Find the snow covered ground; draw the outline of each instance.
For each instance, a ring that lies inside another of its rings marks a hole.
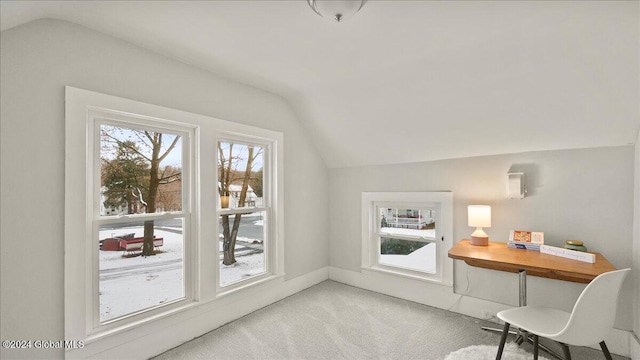
[[[383,227],[380,231],[386,234],[391,234],[406,235],[423,237],[434,238],[435,236],[435,229],[422,230],[414,229],[401,228]]]
[[[380,264],[412,269],[432,273],[436,273],[436,246],[434,243],[430,243],[409,254],[405,255],[398,255],[392,254],[380,256]],[[421,237],[434,238],[436,235],[435,229],[424,230],[397,228],[381,228],[381,232],[385,234],[389,234],[391,238],[393,234],[402,235],[417,236]]]
[[[100,301],[100,321],[105,321],[138,311],[176,300],[184,297],[184,287],[183,240],[181,228],[156,228],[155,233],[156,237],[163,239],[162,253],[148,257],[123,257],[123,251],[99,251]],[[252,244],[253,239],[239,238],[236,248],[236,263],[230,266],[220,265],[220,272],[221,284],[228,284],[257,273],[264,271],[264,254],[259,246]],[[133,226],[131,227],[100,231],[99,238],[103,239],[123,234],[134,233],[136,237],[143,236],[143,226]]]
[[[381,264],[405,268],[432,273],[436,273],[436,257],[435,250],[436,246],[434,243],[430,243],[407,255],[380,255],[380,262]]]

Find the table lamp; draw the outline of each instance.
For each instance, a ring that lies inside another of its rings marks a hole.
[[[468,205],[468,226],[477,228],[471,235],[470,243],[473,245],[483,246],[487,246],[489,238],[487,234],[483,230],[483,228],[491,227],[491,207],[487,205]]]

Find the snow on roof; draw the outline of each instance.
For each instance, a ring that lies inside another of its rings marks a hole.
[[[228,189],[232,192],[240,192],[242,189],[242,185],[232,184],[230,184]],[[249,184],[248,188],[248,192],[253,192],[253,190],[251,186]]]
[[[232,192],[240,192],[242,189],[242,185],[232,184],[230,184],[228,188],[229,191]],[[250,185],[248,185],[248,192],[254,192],[254,191]],[[221,184],[219,181],[218,183],[218,187],[220,190],[221,186]]]

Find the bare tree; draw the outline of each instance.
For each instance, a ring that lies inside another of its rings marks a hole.
[[[157,205],[157,209],[163,211],[177,211],[181,210],[182,200],[182,193],[181,170],[180,168],[171,166],[165,166],[162,170],[161,178],[168,180],[162,181],[158,189]]]
[[[219,179],[219,194],[222,199],[227,199],[222,201],[222,208],[229,208],[229,198],[231,195],[230,186],[235,182],[241,181],[242,185],[237,204],[238,207],[244,207],[247,199],[247,194],[251,178],[253,164],[256,158],[262,153],[262,149],[251,146],[247,147],[247,156],[234,155],[234,144],[229,143],[228,152],[226,155],[221,142],[218,143],[219,161],[218,165]],[[235,255],[235,247],[242,214],[235,214],[232,225],[230,222],[229,215],[222,215],[221,220],[223,231],[223,264],[227,265],[231,265],[236,262]],[[246,160],[245,171],[237,170],[237,166]]]
[[[135,142],[123,140],[103,129],[101,135],[110,142],[116,143],[118,147],[127,148],[149,162],[149,174],[147,183],[139,186],[146,188],[147,199],[143,199],[143,193],[139,191],[140,200],[145,206],[145,213],[156,213],[158,190],[160,184],[167,183],[175,181],[181,177],[181,173],[177,173],[173,172],[165,177],[160,171],[160,164],[169,154],[173,150],[180,139],[180,136],[175,136],[167,148],[163,151],[163,133],[143,130],[128,130],[138,138]],[[144,238],[142,254],[144,256],[154,255],[154,244],[153,246],[154,234],[154,220],[144,221]],[[143,151],[140,147],[146,147],[147,151]]]

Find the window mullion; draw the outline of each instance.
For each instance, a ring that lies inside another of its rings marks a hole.
[[[269,211],[269,207],[245,207],[243,208],[229,208],[217,209],[218,216],[219,215],[244,214],[249,214],[257,212],[265,211]]]
[[[104,224],[113,224],[128,223],[149,221],[162,220],[172,219],[179,218],[184,218],[190,215],[189,213],[183,212],[177,212],[173,213],[158,213],[142,214],[130,215],[102,217],[98,217],[93,220],[96,223],[101,225]]]

